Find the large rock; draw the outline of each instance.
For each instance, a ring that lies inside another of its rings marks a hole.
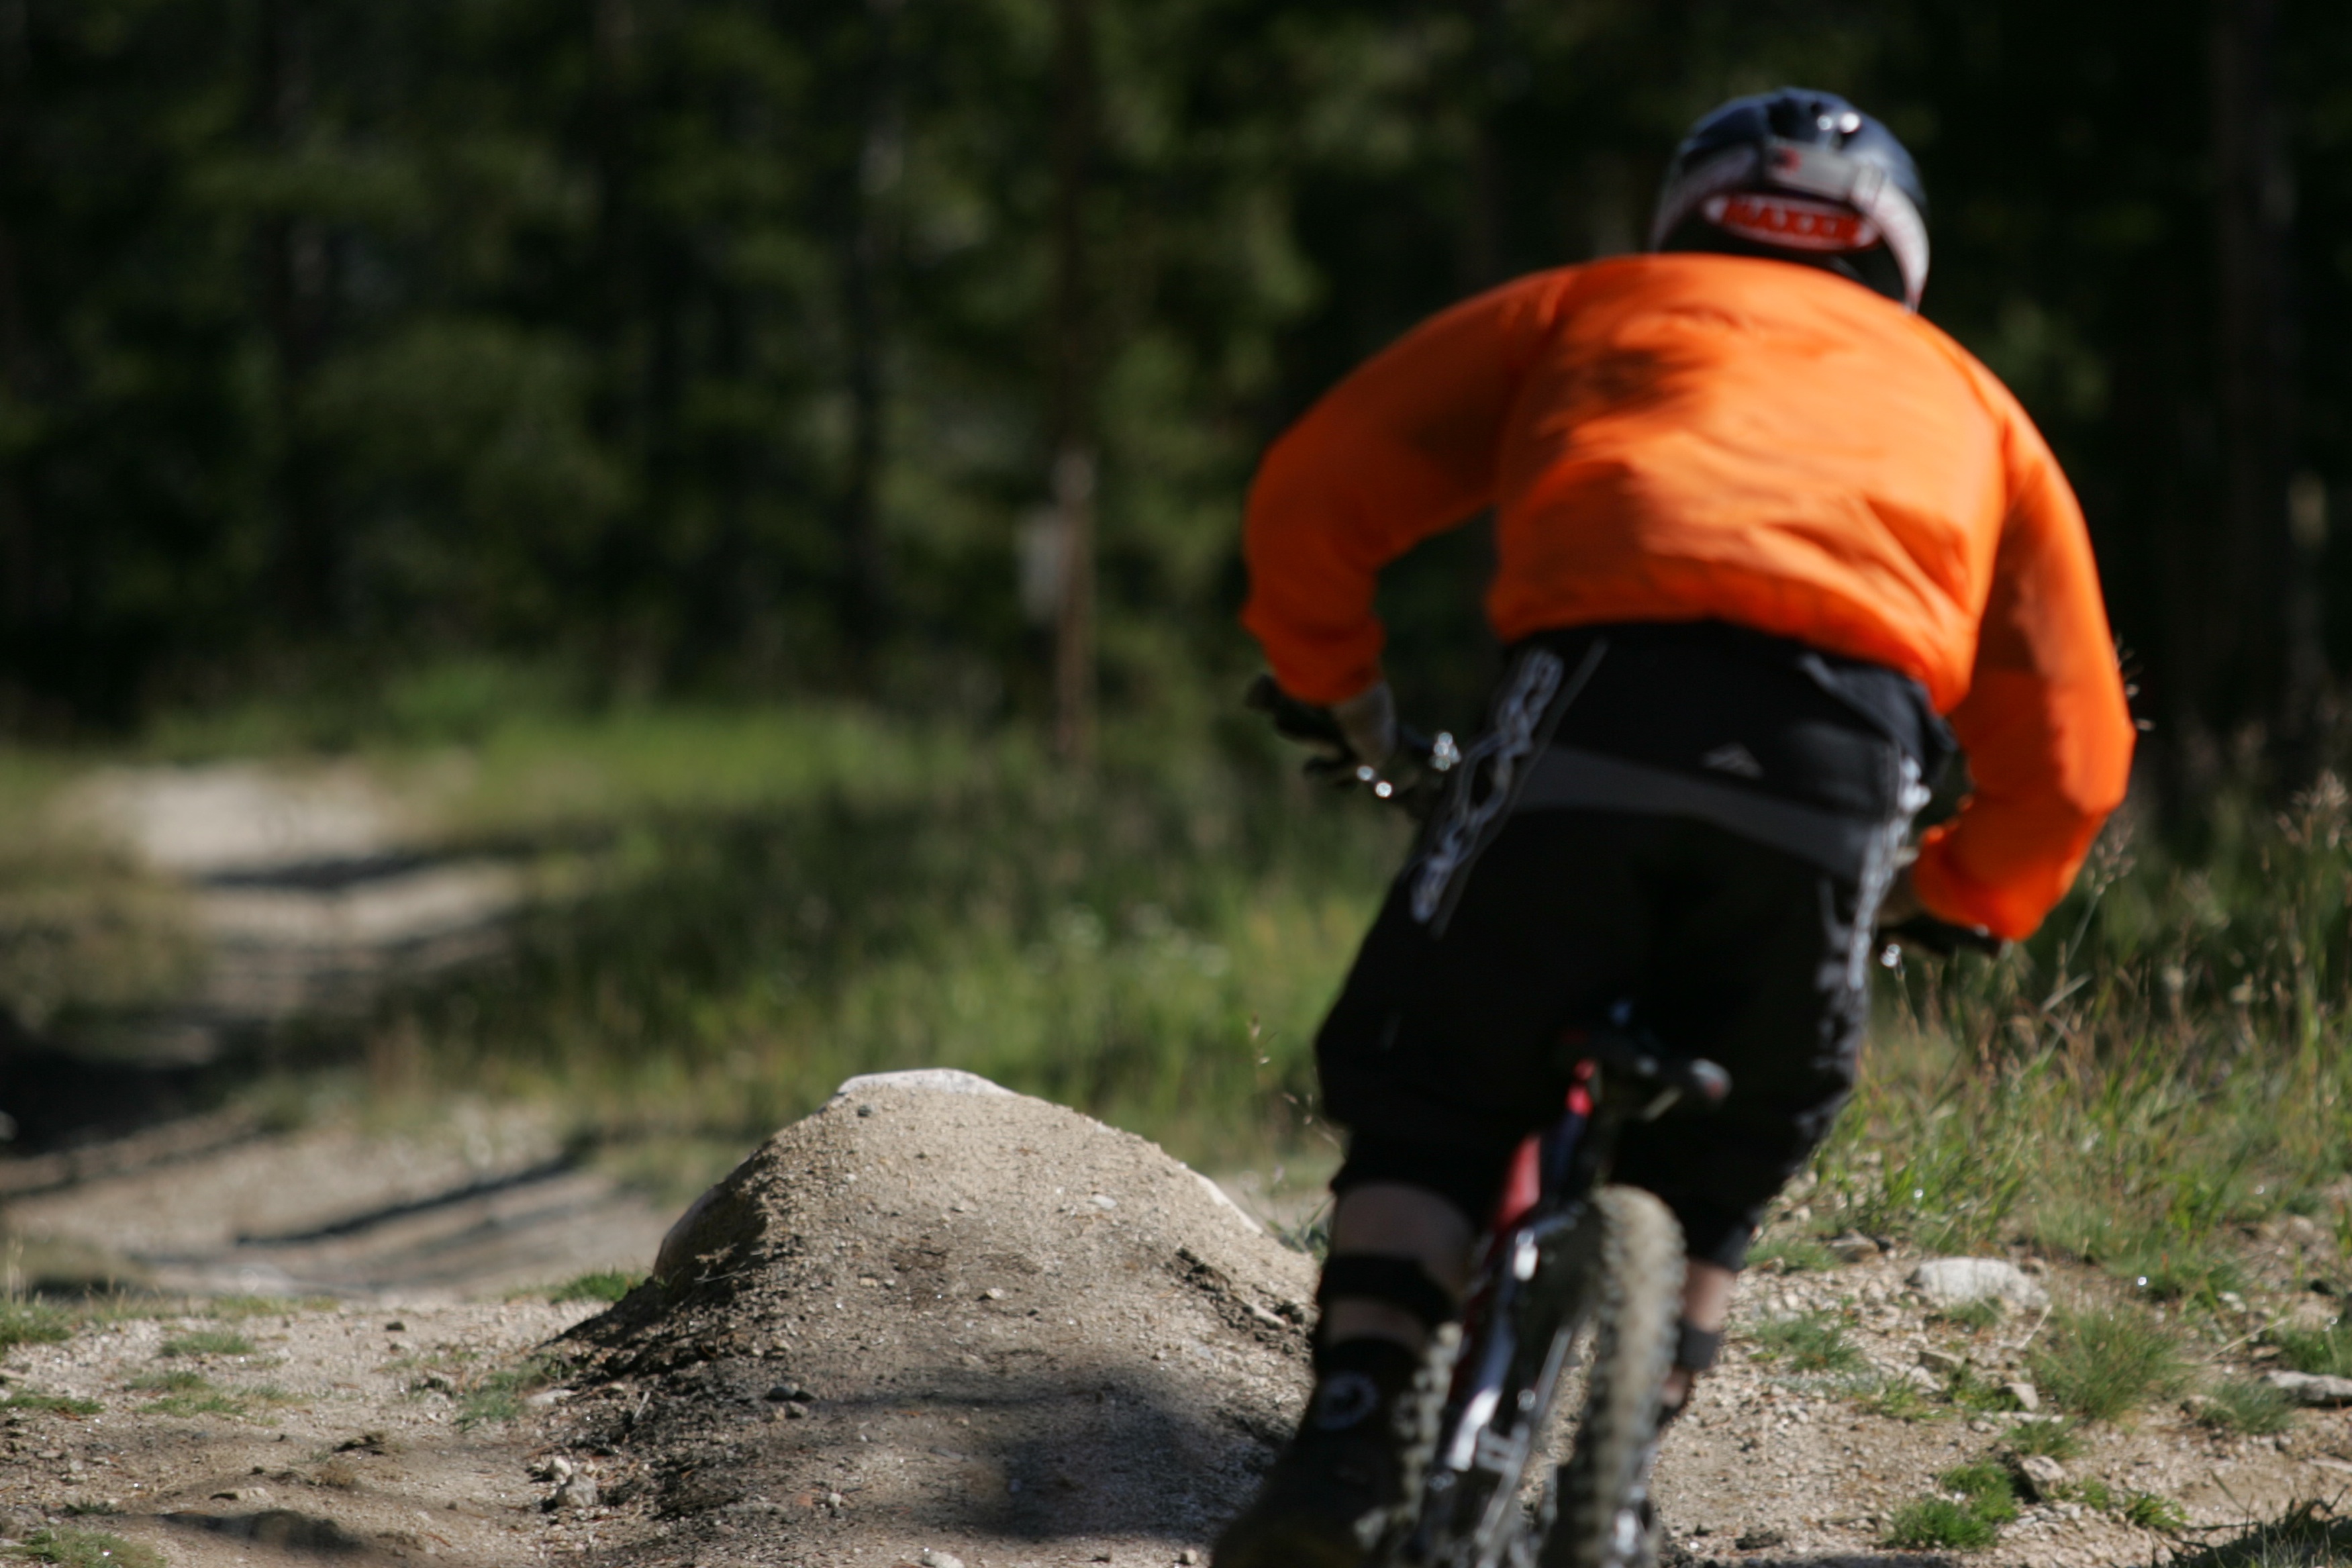
[[[1156,1562],[1201,1545],[1247,1495],[1303,1399],[1314,1264],[1268,1238],[1201,1176],[1145,1141],[963,1073],[854,1079],[823,1110],[783,1130],[696,1205],[666,1241],[657,1277],[573,1334],[591,1363],[572,1383],[610,1382],[562,1406],[582,1416],[574,1443],[617,1449],[604,1492],[728,1539],[713,1561],[816,1564],[918,1560],[924,1550],[982,1563],[1145,1552]]]
[[[1926,1261],[1915,1268],[1908,1280],[1932,1305],[1942,1309],[1993,1300],[2028,1308],[2046,1305],[2047,1295],[2036,1282],[2012,1264],[1996,1258],[1954,1258]]]
[[[2309,1407],[2330,1407],[2352,1405],[2352,1378],[2287,1372],[2273,1372],[2264,1380],[2295,1405]]]

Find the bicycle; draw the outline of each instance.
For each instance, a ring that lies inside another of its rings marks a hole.
[[[1367,1548],[1366,1568],[1649,1568],[1658,1558],[1658,1531],[1648,1496],[1664,1391],[1678,1336],[1684,1270],[1683,1233],[1670,1211],[1651,1194],[1606,1181],[1619,1136],[1628,1124],[1654,1118],[1686,1096],[1719,1104],[1732,1085],[1717,1063],[1674,1055],[1621,1017],[1566,1034],[1559,1047],[1571,1087],[1560,1118],[1520,1145],[1503,1199],[1475,1255],[1461,1323],[1437,1335],[1412,1405],[1402,1500]],[[1393,775],[1354,761],[1328,712],[1295,701],[1262,675],[1246,698],[1288,738],[1331,748],[1308,772],[1425,817],[1463,755],[1450,735],[1399,729],[1403,770]],[[1574,1348],[1589,1327],[1584,1402],[1569,1453],[1529,1510],[1519,1497],[1550,1423]],[[1885,934],[1944,956],[1960,949],[1999,951],[1995,939],[1921,915]]]

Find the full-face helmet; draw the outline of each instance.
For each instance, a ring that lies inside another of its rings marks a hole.
[[[1926,194],[1914,160],[1890,131],[1838,96],[1797,88],[1731,100],[1701,119],[1676,150],[1661,192],[1650,237],[1653,250],[1701,250],[1768,257],[1828,268],[1916,310],[1927,279],[1929,258]]]

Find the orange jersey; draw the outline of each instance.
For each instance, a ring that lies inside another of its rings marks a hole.
[[[1245,546],[1253,590],[1244,615],[1284,689],[1310,702],[1341,701],[1378,680],[1382,632],[1372,608],[1376,572],[1421,540],[1495,507],[1498,562],[1486,609],[1502,639],[1585,624],[1716,618],[1900,670],[1920,681],[1968,750],[1976,791],[1957,818],[1927,835],[1914,881],[1932,912],[2012,937],[2028,934],[2065,891],[2100,825],[2124,795],[2134,738],[2084,521],[2072,489],[2031,420],[1995,376],[1942,332],[1884,298],[1831,273],[1788,263],[1702,254],[1635,256],[1534,275],[1445,310],[1357,370],[1275,444],[1250,494]]]

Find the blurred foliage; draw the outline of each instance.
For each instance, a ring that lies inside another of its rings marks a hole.
[[[65,731],[256,690],[348,710],[395,671],[470,652],[536,660],[587,700],[657,690],[839,689],[985,718],[1044,706],[1043,634],[1024,622],[1013,581],[1019,526],[1046,498],[1055,36],[1049,0],[8,0],[0,6],[0,724]],[[1511,273],[1634,248],[1662,161],[1687,121],[1727,94],[1797,80],[1850,93],[1910,139],[1934,189],[1937,265],[1927,310],[2008,377],[2053,434],[2089,502],[2123,638],[2141,654],[2158,713],[2218,732],[2268,710],[2208,635],[2236,548],[2222,522],[2208,0],[1769,3],[1489,0],[1465,5],[1092,0],[1100,109],[1082,208],[1097,343],[1106,687],[1114,704],[1158,712],[1241,664],[1234,535],[1248,468],[1267,437],[1346,368],[1426,312]],[[2284,6],[2275,104],[2294,175],[2296,323],[2314,345],[2347,324],[2352,23],[2337,6]],[[1415,710],[1459,724],[1490,666],[1474,604],[1486,549],[1475,531],[1435,543],[1388,588],[1397,664]],[[2345,473],[2352,395],[2343,355],[2297,359],[2293,463]],[[865,529],[880,540],[873,616],[855,557]],[[2352,590],[2337,551],[2317,563],[2333,600]]]
[[[1265,745],[1120,761],[1140,737],[1114,731],[1101,775],[1072,778],[1019,742],[982,745],[866,721],[806,716],[740,720],[719,747],[679,716],[619,732],[510,737],[511,766],[483,765],[455,816],[510,847],[541,844],[547,900],[519,931],[512,960],[489,973],[392,1003],[371,1027],[368,1067],[383,1091],[457,1087],[562,1098],[600,1139],[757,1138],[817,1105],[852,1073],[915,1066],[957,1066],[1149,1131],[1200,1159],[1271,1159],[1317,1145],[1311,1037],[1402,840],[1401,817],[1269,773]],[[570,770],[569,795],[540,787],[543,768]],[[797,752],[761,737],[796,732],[810,742]],[[798,771],[730,764],[787,756]]]

